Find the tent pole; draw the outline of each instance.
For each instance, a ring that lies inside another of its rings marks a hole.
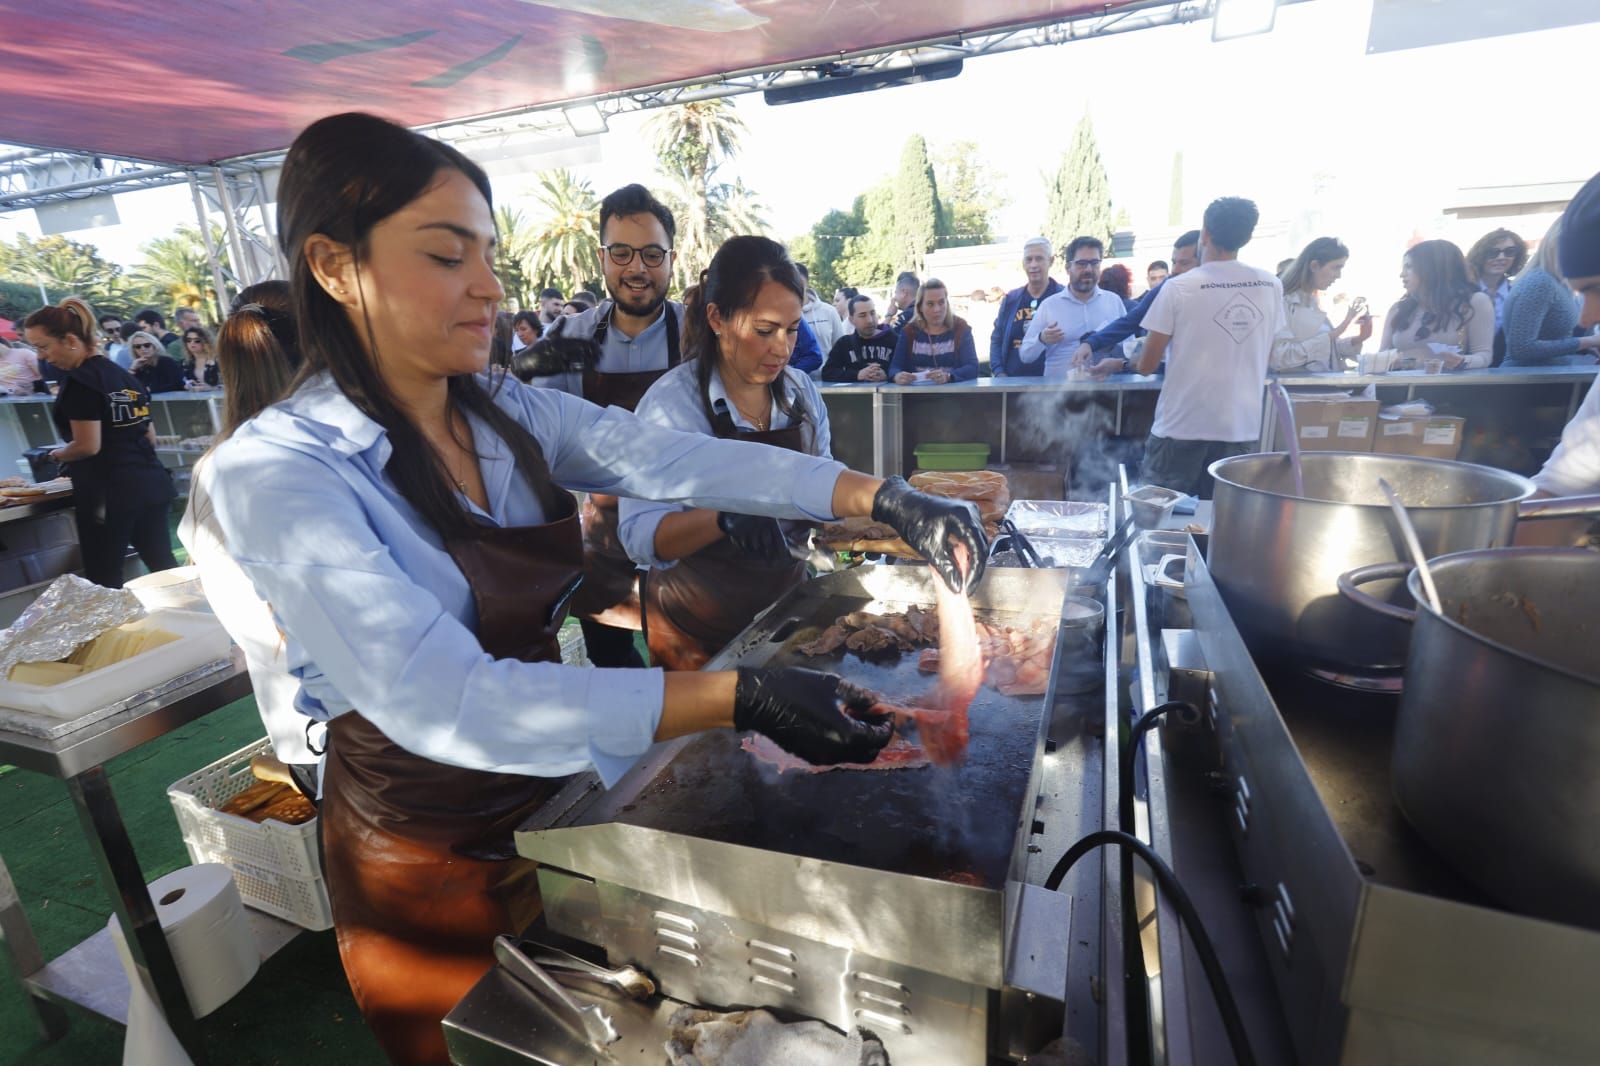
[[[225,278],[209,229],[209,221],[201,191],[194,172],[190,170],[187,174],[200,231],[212,274],[219,319],[226,316],[229,302],[227,296]]]

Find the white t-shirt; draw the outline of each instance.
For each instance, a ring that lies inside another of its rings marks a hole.
[[[1285,327],[1284,303],[1280,281],[1270,272],[1233,260],[1211,262],[1166,281],[1143,320],[1143,328],[1172,337],[1166,353],[1166,375],[1158,400],[1152,434],[1171,439],[1237,442],[1255,441],[1259,437],[1265,377],[1275,336]]]
[[[1600,492],[1600,379],[1591,387],[1575,415],[1564,429],[1560,442],[1543,467],[1533,479],[1538,488],[1555,496],[1581,495]]]
[[[253,584],[229,553],[211,501],[212,465],[205,456],[192,469],[188,505],[177,532],[199,574],[204,593],[219,621],[244,653],[257,706],[273,746],[273,753],[282,761],[293,764],[312,764],[320,760],[307,743],[306,728],[312,720],[294,707],[300,682],[287,671],[285,642],[268,603],[258,596]],[[323,744],[324,724],[316,723],[311,727],[319,749]]]

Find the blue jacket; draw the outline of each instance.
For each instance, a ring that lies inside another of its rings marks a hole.
[[[809,375],[814,375],[823,365],[823,356],[817,336],[812,327],[802,318],[800,322],[796,343],[788,365]]]
[[[1133,335],[1143,335],[1141,324],[1153,303],[1156,295],[1165,283],[1165,279],[1139,298],[1125,315],[1083,339],[1095,353],[1103,353]]]
[[[989,361],[992,375],[1009,377],[1042,376],[1045,360],[1040,359],[1031,364],[1022,362],[1018,353],[1034,309],[1048,297],[1063,290],[1063,285],[1051,277],[1048,281],[1045,291],[1027,312],[1027,317],[1018,317],[1025,304],[1035,299],[1028,294],[1026,286],[1016,288],[1005,295],[996,316],[990,342]]]

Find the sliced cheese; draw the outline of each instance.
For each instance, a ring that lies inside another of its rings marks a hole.
[[[65,661],[81,668],[86,672],[102,669],[179,639],[177,635],[165,630],[135,622],[126,624],[107,631],[95,639],[80,646]]]
[[[84,667],[64,662],[34,662],[14,665],[8,675],[9,680],[21,683],[46,686],[53,685],[75,678],[85,672]]]

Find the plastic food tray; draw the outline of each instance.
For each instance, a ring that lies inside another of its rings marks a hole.
[[[1011,503],[1006,516],[1017,528],[1031,539],[1036,535],[1059,537],[1105,537],[1108,530],[1108,506],[1104,503],[1042,500],[1016,500]]]
[[[984,469],[989,461],[990,447],[987,443],[937,443],[921,444],[914,448],[918,469],[928,471],[974,471]]]
[[[219,862],[229,867],[244,903],[310,930],[326,930],[332,926],[331,906],[317,855],[317,818],[296,826],[272,820],[259,823],[215,809],[257,782],[249,764],[254,755],[272,752],[270,739],[264,738],[178,781],[166,790],[190,856],[195,863]]]
[[[72,719],[117,702],[134,693],[149,689],[204,665],[228,657],[231,642],[227,633],[212,614],[177,610],[158,610],[147,613],[140,623],[176,634],[179,639],[117,663],[48,687],[0,679],[0,705],[56,718]]]

